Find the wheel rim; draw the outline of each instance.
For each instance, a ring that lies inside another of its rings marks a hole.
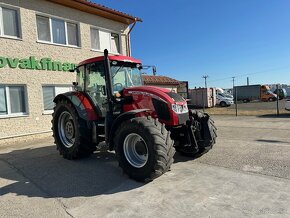
[[[66,111],[63,111],[59,117],[58,122],[58,133],[61,141],[63,145],[67,148],[71,148],[73,145],[75,141],[75,127],[73,119],[70,113]]]
[[[148,159],[148,149],[147,145],[144,140],[141,136],[135,133],[130,133],[132,134],[127,135],[124,141],[123,148],[124,154],[127,160],[133,167],[140,168],[144,166],[147,163]]]

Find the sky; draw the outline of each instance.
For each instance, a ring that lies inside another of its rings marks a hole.
[[[233,84],[231,79],[235,76],[235,85],[245,85],[249,76],[250,84],[290,84],[290,0],[145,0],[141,1],[135,0],[93,0],[97,3],[123,12],[141,18],[144,22],[138,22],[131,33],[132,56],[141,60],[144,65],[155,65],[157,69],[157,74],[170,77],[182,81],[188,81],[190,88],[205,86],[203,76],[208,74],[207,85],[213,87],[231,88]]]

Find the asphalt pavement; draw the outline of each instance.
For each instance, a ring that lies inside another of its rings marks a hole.
[[[119,167],[113,152],[99,151],[90,157],[85,159],[74,161],[65,160],[57,153],[52,137],[32,142],[26,142],[0,147],[0,217],[246,217],[290,217],[290,118],[260,117],[252,117],[214,116],[218,130],[218,142],[210,152],[199,158],[194,160],[175,154],[175,161],[170,171],[152,182],[146,184],[135,182],[124,175]]]

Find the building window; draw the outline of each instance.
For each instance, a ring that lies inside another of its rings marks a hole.
[[[16,38],[20,38],[20,24],[19,26],[20,21],[19,16],[19,11],[16,9],[14,9],[3,7],[0,4],[0,36],[4,36]]]
[[[55,104],[54,105],[53,99],[59,94],[67,92],[72,91],[72,87],[68,86],[43,86],[42,89],[43,93],[43,97],[44,111],[52,112],[50,111],[52,111]]]
[[[115,53],[119,54],[120,52],[120,38],[119,34],[93,28],[91,28],[91,46],[93,50],[103,51],[105,49],[109,49],[107,50],[111,53]]]
[[[0,85],[0,117],[4,115],[20,115],[27,114],[26,91],[25,87],[23,86],[15,85],[8,85],[10,86],[4,85]]]
[[[77,24],[63,20],[55,18],[46,17],[44,16],[38,15],[36,16],[37,24],[38,40],[43,42],[47,42],[56,44],[65,45],[75,46],[79,46],[79,29]]]

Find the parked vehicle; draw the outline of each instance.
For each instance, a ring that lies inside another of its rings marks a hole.
[[[278,88],[280,89],[277,89],[273,92],[277,95],[278,92],[278,96],[280,100],[286,98],[287,96],[287,94],[286,89],[282,88]]]
[[[222,88],[216,87],[216,93],[224,93],[224,90]]]
[[[288,97],[285,103],[285,109],[290,111],[290,97]]]
[[[115,150],[119,165],[128,176],[138,181],[149,181],[161,175],[170,169],[173,159],[175,149],[183,154],[197,157],[209,151],[215,143],[216,135],[216,129],[208,114],[195,111],[188,110],[186,101],[179,95],[166,89],[152,86],[142,86],[141,70],[142,66],[140,61],[131,57],[123,56],[109,56],[106,49],[103,56],[92,58],[81,62],[76,69],[78,82],[74,82],[75,91],[57,95],[54,100],[55,105],[52,122],[52,128],[56,146],[62,156],[67,159],[77,159],[90,155],[95,151],[98,144],[105,142],[109,150]]]
[[[250,85],[248,86],[235,86],[234,89],[234,99],[236,95],[237,97],[237,101],[240,101],[247,102],[255,100],[266,101],[274,101],[277,99],[277,95],[270,91],[269,87],[265,85]]]
[[[230,106],[230,105],[234,104],[234,102],[233,97],[224,93],[217,93],[216,96],[216,104],[221,106],[222,107]]]

